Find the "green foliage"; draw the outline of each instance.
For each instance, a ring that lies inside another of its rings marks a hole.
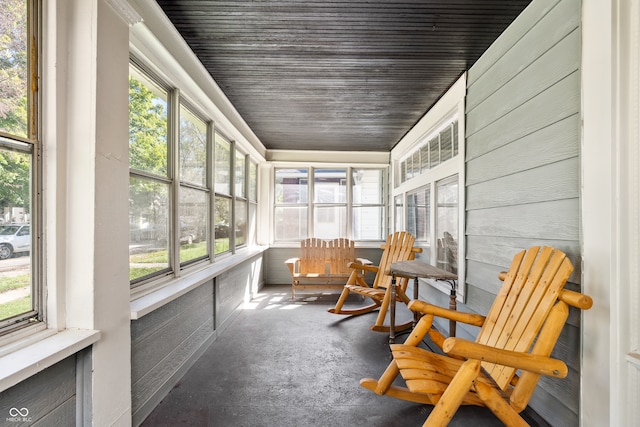
[[[26,0],[3,0],[0,15],[0,131],[18,136],[26,137],[28,133],[28,116],[27,112],[28,80],[27,17]]]
[[[30,157],[24,154],[0,149],[0,181],[3,185],[0,185],[0,208],[7,207],[24,207],[28,213],[30,203]]]
[[[156,97],[154,93],[135,78],[129,77],[129,140],[130,164],[131,168],[153,173],[162,176],[167,176],[167,125],[166,102],[160,98]]]

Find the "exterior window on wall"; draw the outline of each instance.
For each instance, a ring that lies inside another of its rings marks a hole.
[[[216,132],[215,137],[215,210],[214,214],[215,230],[215,254],[218,254],[230,251],[230,243],[232,234],[231,213],[232,204],[231,189],[231,143],[221,135]]]
[[[331,239],[347,236],[347,199],[346,195],[347,169],[316,169],[314,172],[314,238]]]
[[[179,216],[180,238],[180,262],[184,263],[208,257],[207,242],[209,218],[208,211],[209,190],[207,186],[207,126],[205,122],[181,104],[180,111],[179,169],[180,177]]]
[[[383,238],[384,226],[384,183],[383,170],[379,169],[352,169],[352,237],[357,240],[380,240]]]
[[[309,173],[308,169],[275,169],[275,210],[274,214],[275,222],[275,239],[285,241],[298,241],[308,236],[308,187]]]
[[[171,182],[168,167],[168,91],[144,74],[134,66],[130,66],[129,89],[129,155],[130,169],[129,192],[129,213],[130,235],[129,255],[130,263],[130,279],[134,283],[148,277],[169,271],[170,217],[169,197]]]
[[[254,244],[255,242],[254,235],[255,237],[257,226],[257,199],[258,193],[257,188],[257,179],[258,167],[256,163],[249,161],[248,198],[249,202],[247,234],[251,240],[248,244]]]
[[[235,157],[235,203],[235,242],[236,246],[243,245],[246,243],[247,229],[247,211],[248,207],[246,198],[245,183],[246,182],[245,178],[246,156],[242,153],[236,150]]]
[[[38,274],[33,274],[39,252],[36,242],[38,215],[34,210],[33,198],[38,192],[36,174],[38,167],[36,162],[39,142],[36,124],[36,94],[31,92],[31,76],[35,74],[36,64],[29,55],[31,41],[37,37],[36,28],[29,25],[35,12],[26,0],[12,0],[9,9],[3,8],[4,19],[8,25],[0,27],[0,143],[0,264],[5,264],[0,271],[0,333],[10,328],[23,326],[34,320],[42,320],[39,311],[40,284],[37,280]]]
[[[458,228],[459,221],[458,214],[458,175],[455,175],[436,182],[436,193],[437,197],[436,212],[437,254],[437,261],[438,267],[457,274],[458,264],[458,241],[459,237]]]
[[[415,236],[417,241],[423,242],[428,246],[430,243],[430,190],[427,186],[408,193],[407,194],[407,231]]]

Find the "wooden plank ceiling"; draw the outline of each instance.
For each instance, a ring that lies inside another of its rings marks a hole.
[[[197,56],[267,149],[389,151],[412,127],[463,72],[469,68],[528,4],[531,0],[422,0],[406,1],[358,0],[213,0],[158,0],[159,4]]]

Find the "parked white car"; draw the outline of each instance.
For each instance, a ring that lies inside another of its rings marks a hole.
[[[0,226],[0,260],[9,259],[14,253],[29,252],[31,243],[30,228],[30,224],[9,224]]]

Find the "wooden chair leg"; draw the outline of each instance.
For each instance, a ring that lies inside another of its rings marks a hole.
[[[513,427],[528,427],[529,425],[504,399],[494,388],[477,380],[475,384],[476,392],[478,396],[485,404],[506,426]]]
[[[423,427],[446,427],[451,420],[462,402],[465,396],[469,391],[473,382],[477,377],[480,371],[481,362],[476,360],[468,360],[462,365],[441,397],[428,418],[423,425]]]

